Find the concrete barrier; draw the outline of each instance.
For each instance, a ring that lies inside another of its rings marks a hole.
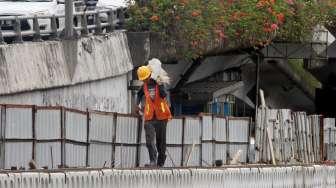
[[[128,112],[129,100],[129,93],[127,89],[129,79],[128,74],[133,68],[132,59],[130,54],[126,35],[124,31],[116,31],[110,34],[86,37],[74,40],[54,41],[5,45],[0,45],[0,103],[48,105],[62,105],[67,107],[84,109],[88,108],[103,111]]]
[[[74,170],[47,172],[7,172],[0,175],[0,187],[4,188],[31,187],[46,187],[61,188],[65,187],[72,188],[78,187],[87,188],[101,187],[136,188],[164,187],[189,188],[201,188],[210,187],[215,188],[220,187],[243,188],[248,187],[252,188],[267,187],[275,187],[279,188],[286,187],[290,188],[299,187],[335,187],[335,174],[336,170],[335,166],[331,166],[311,165],[313,166],[269,167],[248,167],[250,166],[236,168],[206,169],[133,169],[126,170],[118,169],[86,170]]]

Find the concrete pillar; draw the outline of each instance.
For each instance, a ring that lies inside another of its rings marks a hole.
[[[70,39],[72,38],[74,33],[73,32],[73,0],[66,0],[65,3],[65,37],[66,39]]]

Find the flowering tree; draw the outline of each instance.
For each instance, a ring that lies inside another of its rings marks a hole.
[[[191,58],[202,56],[207,52],[209,45],[223,44],[239,46],[260,47],[268,45],[273,39],[291,41],[304,41],[310,39],[313,27],[319,24],[326,24],[330,22],[335,14],[336,5],[335,0],[325,0],[318,2],[315,0],[152,0],[144,6],[136,2],[131,3],[129,8],[130,16],[128,24],[129,30],[138,31],[143,31],[145,30],[160,33],[164,40],[179,50],[181,56]]]

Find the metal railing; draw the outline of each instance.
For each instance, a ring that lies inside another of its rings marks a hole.
[[[0,44],[4,44],[7,42],[14,42],[19,43],[23,42],[25,38],[29,38],[29,40],[36,41],[40,41],[44,38],[51,40],[56,40],[64,36],[64,32],[66,28],[66,22],[65,15],[56,15],[40,16],[36,15],[34,16],[6,16],[0,17],[0,40]],[[72,29],[74,32],[72,37],[79,36],[86,36],[90,33],[97,34],[108,33],[121,26],[124,21],[124,9],[118,9],[114,10],[110,9],[102,9],[104,10],[84,11],[75,12],[72,17],[73,20]],[[7,25],[1,24],[2,23],[10,23]]]

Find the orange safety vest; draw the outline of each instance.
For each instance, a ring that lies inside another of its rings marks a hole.
[[[144,117],[146,121],[152,120],[154,118],[154,114],[157,120],[168,120],[172,118],[171,112],[167,102],[165,98],[161,98],[159,94],[159,88],[157,83],[155,89],[155,93],[154,102],[152,99],[149,93],[147,83],[144,83],[143,90],[144,88],[145,100]]]

